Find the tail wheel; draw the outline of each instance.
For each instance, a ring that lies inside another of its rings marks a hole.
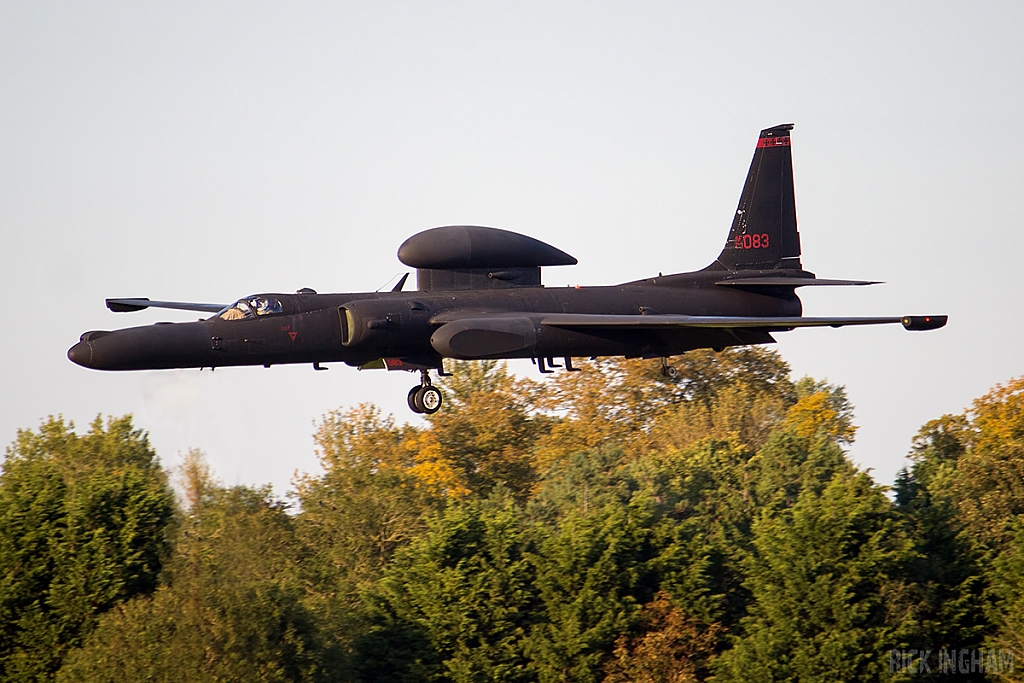
[[[424,411],[422,407],[418,402],[418,395],[422,387],[417,385],[410,390],[408,394],[408,404],[410,409],[415,413],[422,414]]]
[[[440,390],[430,384],[426,386],[421,386],[415,394],[414,401],[422,413],[431,414],[436,413],[440,408],[443,402],[443,398]]]

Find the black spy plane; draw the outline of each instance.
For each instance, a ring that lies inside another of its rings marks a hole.
[[[344,362],[352,366],[420,371],[421,383],[409,391],[409,406],[417,413],[433,413],[441,407],[442,395],[430,382],[430,369],[443,373],[443,359],[497,359],[532,358],[542,373],[558,367],[573,372],[572,358],[607,356],[662,358],[662,372],[675,374],[666,359],[693,349],[773,343],[772,333],[806,327],[901,323],[907,330],[930,330],[944,326],[948,316],[858,317],[803,317],[797,286],[866,285],[873,282],[821,279],[802,269],[795,208],[789,124],[762,130],[725,246],[716,260],[701,271],[660,276],[611,286],[548,288],[541,285],[541,267],[577,264],[576,259],[555,247],[518,233],[478,226],[443,226],[416,234],[401,245],[397,255],[404,265],[417,269],[417,292],[402,292],[408,273],[390,293],[319,294],[306,288],[292,294],[255,294],[228,305],[156,301],[143,298],[107,299],[108,309],[120,313],[154,307],[213,313],[199,322],[164,323],[118,330],[86,332],[67,354],[71,361],[86,367],[108,371],[298,363]]]

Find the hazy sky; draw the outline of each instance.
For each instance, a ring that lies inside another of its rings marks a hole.
[[[109,313],[102,299],[115,295],[225,303],[256,291],[373,291],[404,269],[394,254],[405,237],[432,226],[469,223],[522,231],[570,252],[580,266],[545,269],[546,284],[605,284],[704,267],[724,242],[760,128],[795,121],[792,145],[804,267],[823,277],[885,280],[876,287],[800,290],[807,315],[950,314],[947,329],[913,334],[898,328],[800,330],[778,335],[778,348],[795,372],[846,385],[861,427],[851,455],[883,482],[891,482],[922,422],[961,410],[993,384],[1024,373],[1022,289],[1024,162],[1024,4],[924,2],[791,3],[325,2],[60,3],[0,1],[0,288],[4,302],[0,340],[0,443],[60,412],[83,429],[96,414],[133,413],[169,466],[190,446],[201,447],[227,484],[272,482],[283,493],[294,471],[314,471],[313,424],[325,411],[369,401],[410,421],[404,397],[415,376],[334,366],[320,373],[308,366],[112,374],[71,365],[64,354],[83,331],[196,317],[176,312]]]

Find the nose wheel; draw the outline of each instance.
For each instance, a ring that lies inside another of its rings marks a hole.
[[[421,384],[412,388],[408,394],[408,405],[413,412],[420,414],[432,414],[437,412],[440,408],[443,402],[443,396],[439,389],[431,384],[429,374],[423,370],[422,375]]]

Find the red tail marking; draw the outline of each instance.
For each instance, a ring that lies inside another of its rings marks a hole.
[[[290,331],[292,332],[288,332],[288,335],[294,343],[298,333],[295,331]]]
[[[775,147],[786,146],[790,146],[790,136],[783,136],[781,137],[775,137],[759,138],[757,144],[757,148]]]

